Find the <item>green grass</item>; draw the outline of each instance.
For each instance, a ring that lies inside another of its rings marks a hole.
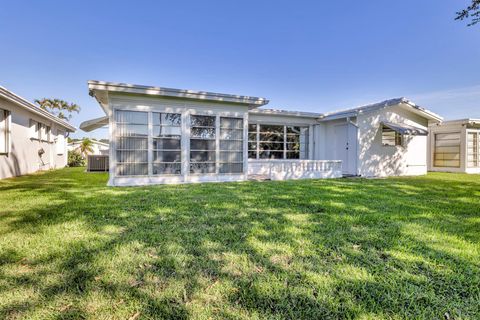
[[[69,319],[95,319],[220,318],[225,319],[280,318],[431,319],[474,319],[480,319],[480,176],[455,174],[431,174],[423,177],[374,180],[354,179],[227,183],[125,188],[106,188],[107,174],[87,174],[79,167],[0,181],[0,318]]]

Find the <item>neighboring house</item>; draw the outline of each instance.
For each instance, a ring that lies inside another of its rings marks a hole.
[[[429,126],[429,146],[430,150],[429,169],[431,171],[463,172],[468,173],[480,173],[480,119],[463,119],[447,121]]]
[[[66,122],[2,87],[0,87],[0,179],[9,177],[22,175],[42,170],[65,167],[67,163],[66,143],[65,139],[69,132],[74,132],[75,128]]]
[[[368,177],[399,175],[418,175],[427,173],[427,142],[428,126],[441,121],[441,117],[403,98],[389,100],[379,103],[342,111],[323,114],[316,113],[261,109],[269,101],[263,98],[95,81],[88,81],[89,93],[97,100],[107,116],[82,123],[80,127],[87,132],[109,124],[110,155],[109,186],[218,181],[239,181],[258,175],[273,179],[338,177],[344,175],[356,175]]]
[[[92,142],[91,146],[93,151],[92,151],[91,155],[108,155],[109,153],[109,144],[95,140],[91,139],[89,140]],[[68,143],[67,146],[67,150],[70,151],[74,150],[79,151],[80,146],[82,142],[81,140],[76,140],[78,141],[73,141]]]

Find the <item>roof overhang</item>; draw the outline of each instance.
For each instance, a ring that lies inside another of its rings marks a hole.
[[[439,122],[443,120],[442,117],[428,110],[417,105],[411,101],[407,99],[402,97],[403,98],[398,98],[387,100],[377,103],[362,106],[355,108],[334,112],[325,113],[319,120],[322,121],[327,121],[339,119],[355,117],[361,114],[364,114],[375,111],[390,107],[399,106],[403,107],[408,110],[425,118],[432,121]]]
[[[80,129],[84,131],[89,132],[100,128],[108,125],[109,124],[109,120],[108,116],[104,116],[104,117],[97,118],[85,121],[80,124]]]
[[[254,114],[266,115],[281,116],[290,116],[308,118],[312,118],[317,119],[323,115],[319,113],[308,112],[298,111],[279,110],[273,109],[254,109],[249,111],[249,113]]]
[[[396,123],[388,122],[382,122],[382,126],[383,125],[389,128],[398,133],[403,135],[422,136],[427,136],[428,134],[428,130],[412,126],[405,124]]]
[[[102,81],[90,80],[88,82],[89,94],[97,99],[104,109],[105,110],[108,103],[108,93],[121,93],[145,95],[164,97],[188,99],[221,102],[240,104],[249,106],[251,108],[256,108],[267,104],[270,101],[264,98],[228,94],[189,90],[139,85],[122,83],[106,82]]]
[[[66,131],[75,132],[76,128],[65,121],[46,111],[42,109],[25,99],[17,95],[3,87],[0,86],[0,97],[2,97],[18,106],[19,106],[37,115],[47,119],[66,129]]]

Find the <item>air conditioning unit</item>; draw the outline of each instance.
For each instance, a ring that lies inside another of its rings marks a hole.
[[[105,155],[88,155],[87,160],[87,171],[90,172],[105,172],[109,170],[109,156]]]

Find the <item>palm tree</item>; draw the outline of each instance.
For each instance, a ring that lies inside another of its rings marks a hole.
[[[73,112],[79,113],[80,108],[77,104],[68,102],[60,99],[52,99],[44,98],[40,100],[36,98],[35,102],[39,105],[40,108],[49,112],[62,119],[66,120],[70,120]]]
[[[88,155],[89,154],[93,153],[93,143],[90,139],[86,138],[84,138],[80,144],[78,150],[79,148],[80,153],[86,158]]]

